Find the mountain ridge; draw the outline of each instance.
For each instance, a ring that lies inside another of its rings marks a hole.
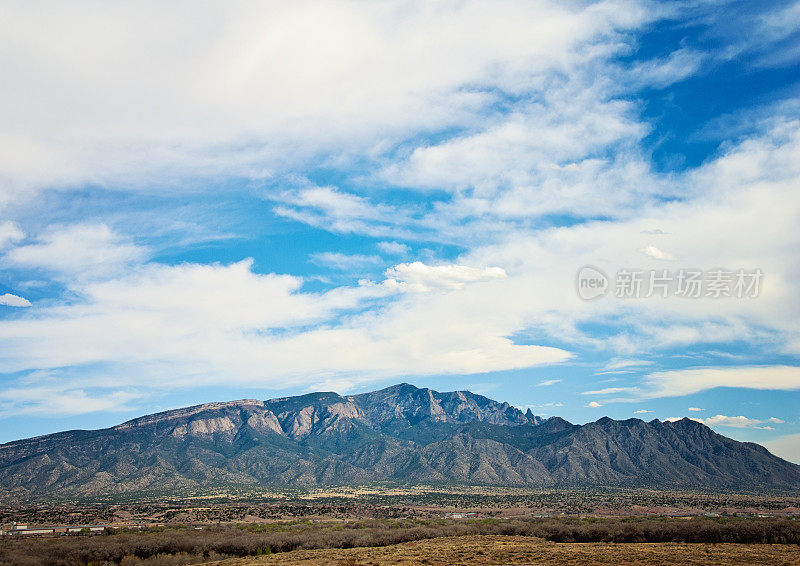
[[[265,400],[249,399],[208,403],[141,416],[105,429],[68,431],[0,444],[0,494],[28,497],[55,495],[94,496],[130,493],[151,489],[177,490],[229,485],[305,487],[389,481],[540,487],[577,486],[639,486],[702,487],[719,490],[759,486],[771,489],[800,490],[800,467],[780,459],[758,444],[734,441],[689,418],[671,422],[603,418],[578,426],[556,416],[546,419],[468,391],[440,392],[403,383],[380,390],[348,396],[325,392]]]

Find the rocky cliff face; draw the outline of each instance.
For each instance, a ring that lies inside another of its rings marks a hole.
[[[484,422],[501,425],[538,424],[542,420],[530,412],[524,413],[507,403],[499,403],[488,398],[465,391],[441,393],[426,388],[420,389],[408,384],[401,384],[378,391],[354,396],[347,398],[361,409],[366,421],[375,426],[394,420],[404,420],[413,425],[422,421],[429,421],[449,423]]]
[[[72,431],[0,445],[0,494],[20,498],[51,495],[90,496],[148,491],[198,490],[220,486],[349,484],[374,481],[443,482],[522,486],[592,485],[727,488],[763,486],[778,489],[800,489],[800,467],[775,457],[760,446],[726,438],[689,419],[672,423],[603,419],[580,427],[556,417],[545,420],[507,405],[466,391],[443,393],[402,384],[378,391],[346,397],[331,392],[268,400],[248,400],[206,404],[142,417],[102,431]]]

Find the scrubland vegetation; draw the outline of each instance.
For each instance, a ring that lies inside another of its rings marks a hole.
[[[687,520],[670,518],[584,519],[559,519],[486,519],[470,521],[438,520],[370,520],[342,523],[319,523],[303,522],[208,526],[200,530],[189,526],[177,525],[138,532],[109,532],[105,535],[7,539],[0,542],[0,563],[11,565],[91,565],[152,566],[194,564],[232,557],[256,556],[305,549],[342,549],[358,547],[378,547],[426,539],[472,535],[490,535],[536,537],[549,541],[567,543],[726,543],[800,545],[800,521],[791,519],[697,518]]]

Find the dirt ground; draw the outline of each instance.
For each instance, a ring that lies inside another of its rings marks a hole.
[[[466,536],[424,540],[383,547],[294,551],[265,557],[227,560],[216,564],[221,566],[314,565],[365,566],[424,565],[429,566],[452,565],[610,565],[616,566],[631,565],[764,565],[789,566],[800,565],[800,547],[793,545],[693,544],[669,543],[618,544],[600,543],[555,543],[533,538],[509,536]]]

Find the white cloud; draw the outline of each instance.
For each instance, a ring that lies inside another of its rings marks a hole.
[[[754,61],[755,65],[765,67],[778,67],[792,64],[797,62],[799,55],[796,42],[786,41],[800,26],[800,3],[793,1],[774,9],[767,10],[751,21],[752,28],[745,33],[740,34],[740,44],[742,50],[749,49],[761,53]]]
[[[585,406],[589,408],[598,408],[602,406],[603,405],[595,401],[592,401],[585,405]]]
[[[254,273],[252,260],[226,265],[132,263],[112,275],[89,270],[95,277],[76,278],[67,282],[72,299],[69,304],[35,307],[31,317],[0,321],[0,373],[50,369],[63,389],[122,388],[135,382],[140,391],[223,383],[270,388],[287,387],[301,379],[307,383],[358,383],[409,375],[468,374],[557,363],[570,357],[568,352],[555,348],[515,344],[507,337],[520,330],[523,320],[511,313],[498,312],[488,295],[474,289],[474,283],[497,283],[497,270],[451,266],[419,275],[419,281],[449,293],[397,293],[397,285],[364,283],[353,287],[339,287],[323,293],[302,292],[302,278],[283,275]]]
[[[31,305],[30,301],[22,297],[10,293],[6,293],[0,296],[0,305],[15,307],[30,307]]]
[[[126,266],[137,263],[146,257],[147,250],[128,241],[103,224],[80,224],[53,229],[39,237],[36,243],[14,247],[7,252],[4,259],[10,264],[20,267],[46,270],[68,278],[90,278],[113,275]]]
[[[625,359],[615,358],[610,361],[604,366],[604,370],[608,372],[615,370],[634,368],[644,366],[652,365],[654,362],[650,360],[638,359]]]
[[[495,279],[502,279],[507,277],[505,270],[499,267],[491,267],[479,268],[463,265],[438,265],[432,266],[418,261],[411,263],[404,263],[398,264],[386,271],[387,283],[408,291],[424,292],[432,290],[449,290],[462,289],[466,285],[470,283]]]
[[[663,349],[702,344],[742,341],[800,353],[800,332],[791,313],[800,307],[800,295],[794,291],[800,272],[800,261],[794,250],[799,244],[792,227],[800,224],[800,207],[785,204],[797,201],[796,187],[800,177],[800,121],[777,116],[756,136],[727,147],[727,152],[697,169],[667,180],[683,198],[640,206],[635,217],[534,231],[526,227],[531,211],[522,205],[499,210],[492,199],[501,198],[505,191],[484,198],[456,191],[451,201],[438,204],[430,216],[416,217],[402,209],[396,217],[402,230],[412,226],[422,234],[431,227],[439,239],[463,242],[472,248],[458,260],[463,265],[501,265],[506,270],[505,291],[494,300],[520,312],[529,321],[531,333],[544,333],[560,341],[598,347],[625,359]],[[668,249],[686,265],[709,269],[722,266],[762,269],[766,274],[758,300],[651,300],[621,301],[611,297],[589,303],[576,299],[573,288],[576,269],[582,265],[595,265],[612,275],[624,266],[645,269],[664,268],[660,261],[638,251],[651,244],[653,226],[659,227],[659,249]],[[600,341],[581,327],[607,323],[618,328]],[[379,218],[365,233],[380,229],[389,212],[378,209]],[[641,170],[633,176],[639,184],[649,184],[652,173]],[[724,244],[706,234],[727,234]],[[744,218],[739,212],[746,209],[751,212]],[[538,194],[532,189],[527,194],[533,198]],[[602,215],[602,206],[593,209]]]
[[[546,380],[542,381],[537,384],[536,385],[540,387],[544,387],[549,386],[562,382],[562,380],[560,379],[549,379],[551,380]]]
[[[396,236],[412,239],[420,239],[422,228],[414,217],[414,211],[394,208],[386,205],[373,203],[369,199],[328,186],[315,186],[304,182],[301,187],[265,196],[277,203],[273,210],[276,215],[334,232],[345,233],[361,233],[376,237]]]
[[[404,251],[392,239],[454,243],[467,251],[457,258],[400,264],[386,271],[387,281],[335,289],[321,294],[303,292],[301,277],[255,273],[250,261],[224,265],[143,265],[149,251],[100,224],[55,228],[3,255],[8,265],[51,272],[68,286],[69,302],[31,309],[20,320],[0,321],[0,370],[13,371],[109,363],[153,385],[169,373],[173,385],[218,381],[274,386],[294,380],[349,383],[413,373],[473,373],[561,362],[570,356],[564,349],[518,344],[510,337],[528,334],[555,343],[591,347],[620,359],[610,371],[644,367],[626,362],[665,348],[740,340],[771,352],[800,353],[798,313],[800,122],[790,109],[778,109],[748,139],[722,146],[718,157],[687,173],[665,176],[653,171],[638,144],[650,132],[629,87],[663,86],[698,68],[700,59],[688,49],[626,71],[611,61],[628,47],[626,32],[660,16],[650,5],[614,0],[597,4],[545,2],[366,4],[343,2],[278,7],[256,3],[212,8],[187,21],[177,10],[107,5],[99,10],[9,8],[0,42],[0,65],[5,69],[0,112],[0,203],[18,191],[86,186],[157,191],[189,178],[261,180],[277,214],[327,230],[381,237],[384,254]],[[678,257],[690,267],[760,267],[766,274],[762,295],[753,301],[579,301],[572,286],[577,266],[595,263],[611,274],[620,267],[663,268],[659,261]],[[651,373],[642,389],[645,396],[683,395],[721,385],[797,390],[797,367],[709,368]],[[344,170],[356,160],[368,173],[347,189],[313,185],[295,174],[307,164]],[[435,196],[423,204],[391,204],[370,186],[388,180]],[[604,220],[557,228],[539,229],[535,217],[554,212]],[[25,237],[17,226],[3,223],[0,238],[13,245]],[[608,325],[601,338],[585,328]],[[197,191],[198,182],[176,184]]]
[[[394,241],[382,241],[375,244],[381,252],[392,255],[406,255],[410,252],[410,248],[405,244]]]
[[[224,266],[189,264],[170,266],[153,264],[135,267],[121,277],[73,284],[72,291],[83,299],[70,306],[59,306],[38,310],[34,318],[9,321],[0,326],[4,344],[0,348],[4,372],[10,367],[32,368],[31,361],[41,367],[55,367],[107,361],[129,362],[165,359],[178,363],[192,364],[193,359],[239,358],[233,365],[249,365],[248,358],[258,357],[257,346],[261,335],[265,344],[281,342],[269,337],[271,330],[284,329],[327,319],[334,312],[356,306],[362,298],[385,295],[386,291],[379,287],[340,288],[321,295],[299,292],[302,281],[296,277],[277,275],[257,275],[252,272],[252,260]],[[41,339],[49,343],[46,352],[36,345]]]
[[[770,417],[768,420],[768,422],[778,424],[784,424],[785,422],[784,420],[774,417]]]
[[[764,421],[743,416],[736,416],[717,415],[704,419],[696,419],[711,427],[716,426],[722,426],[738,428],[753,428],[770,429],[773,427],[763,426]]]
[[[24,238],[25,234],[16,223],[9,221],[0,222],[0,249],[5,248],[8,244],[16,242]]]
[[[460,196],[452,211],[462,216],[492,215],[501,218],[530,217],[553,213],[564,213],[586,216],[600,215],[617,216],[631,210],[664,189],[665,185],[654,178],[647,185],[647,191],[633,185],[650,176],[647,163],[633,152],[624,151],[619,148],[633,146],[646,132],[646,127],[636,120],[634,106],[620,100],[608,100],[609,93],[573,76],[563,85],[549,80],[543,103],[523,105],[515,113],[481,130],[434,145],[417,147],[405,161],[388,165],[380,177],[392,183],[424,190],[446,189]],[[599,157],[600,148],[618,148],[615,158]]]
[[[374,266],[382,262],[380,256],[372,256],[357,254],[347,254],[330,252],[317,253],[312,255],[312,260],[317,263],[336,269],[347,270]]]
[[[642,409],[634,411],[634,414],[643,414],[650,413],[654,412],[651,410]]]
[[[683,48],[674,51],[665,58],[647,61],[639,64],[629,70],[629,80],[639,81],[643,84],[657,88],[662,88],[696,74],[707,55],[687,48]]]
[[[703,409],[702,408],[694,407],[689,407],[688,409],[689,411],[698,412],[703,411]]]
[[[716,367],[687,369],[653,373],[646,376],[642,396],[647,398],[683,396],[718,387],[731,387],[770,390],[800,390],[800,368],[792,366],[749,366],[747,367]]]
[[[632,391],[636,389],[629,387],[611,387],[602,389],[582,392],[582,395],[605,395],[618,393]]]
[[[474,383],[466,384],[464,387],[465,390],[482,395],[487,395],[498,388],[501,384],[494,382],[485,382],[481,383]]]
[[[312,157],[340,162],[362,157],[414,134],[472,124],[497,97],[475,85],[488,85],[513,93],[525,92],[539,83],[541,74],[567,74],[574,67],[624,50],[624,33],[658,15],[633,0],[615,0],[586,6],[539,0],[531,2],[505,1],[489,5],[474,1],[431,4],[424,2],[378,4],[348,1],[272,4],[245,2],[234,7],[220,4],[186,19],[184,6],[107,5],[99,9],[72,10],[52,3],[43,11],[23,3],[8,8],[0,44],[0,65],[4,70],[0,166],[7,196],[23,187],[100,185],[131,186],[183,177],[232,177],[269,178],[276,169],[290,168]]]
[[[451,205],[441,205],[427,220],[400,209],[399,226],[434,226],[437,234],[460,234],[473,247],[456,261],[460,266],[502,266],[505,277],[462,287],[458,295],[446,300],[447,308],[473,309],[473,303],[490,304],[486,315],[511,317],[516,324],[503,324],[566,343],[599,348],[617,357],[616,372],[645,366],[639,357],[666,348],[740,340],[762,347],[800,351],[800,336],[793,313],[800,307],[795,283],[800,273],[793,227],[800,224],[800,207],[785,204],[796,201],[800,169],[800,123],[776,118],[761,135],[729,147],[726,153],[698,169],[671,180],[686,197],[670,202],[641,207],[636,217],[534,231],[524,228],[528,209],[518,207],[499,213],[488,204],[478,226],[471,224],[473,197],[465,204],[457,190]],[[623,267],[660,268],[659,261],[638,251],[651,244],[653,226],[660,227],[659,244],[688,265],[709,269],[721,265],[759,267],[767,274],[758,300],[710,300],[622,301],[609,297],[588,304],[575,297],[573,285],[577,267],[594,264],[611,274]],[[634,397],[677,396],[723,385],[777,389],[797,388],[791,378],[796,369],[788,368],[710,368],[651,373]],[[420,290],[430,290],[450,269],[418,263],[387,271],[387,278],[415,282]],[[357,214],[374,229],[379,229],[392,213],[359,200],[366,207]],[[586,324],[619,325],[616,331],[599,339],[581,329]],[[726,234],[725,242],[705,236],[709,233]],[[493,235],[478,243],[472,238],[489,233]],[[642,183],[651,174],[639,172],[636,177]],[[746,209],[751,212],[744,218],[739,212]]]
[[[355,384],[404,375],[476,373],[562,362],[571,356],[566,350],[515,343],[510,337],[529,333],[567,344],[597,347],[624,361],[667,347],[711,341],[743,340],[789,347],[793,338],[800,340],[795,321],[797,258],[793,227],[800,223],[792,203],[800,173],[800,127],[786,123],[730,149],[725,155],[677,181],[689,188],[705,187],[696,197],[643,209],[637,218],[589,223],[532,232],[504,217],[505,237],[480,243],[448,264],[403,263],[385,273],[393,281],[339,288],[324,294],[303,293],[301,278],[253,273],[252,264],[163,266],[138,264],[132,259],[148,255],[115,234],[85,239],[113,251],[91,253],[82,265],[128,262],[125,269],[117,268],[68,284],[76,299],[65,305],[30,309],[32,316],[0,323],[0,367],[5,372],[87,366],[85,380],[100,380],[92,364],[110,364],[115,374],[141,376],[138,382],[155,388],[168,370],[171,387],[215,381],[275,387],[302,380],[309,385],[339,378]],[[669,249],[689,265],[758,265],[768,274],[762,296],[752,301],[619,301],[609,297],[589,304],[574,295],[574,275],[578,266],[597,263],[609,274],[622,266],[652,267],[639,251],[653,236],[641,232],[659,225]],[[798,389],[797,367],[709,368],[651,373],[638,394],[647,397],[684,395],[722,385],[776,389]],[[345,221],[388,227],[394,208],[328,188],[307,187],[291,197]],[[30,267],[54,264],[49,246],[56,237],[45,235],[36,243],[16,248]],[[580,329],[584,323],[601,324],[624,320],[625,328],[599,340]],[[425,220],[431,228],[455,234],[454,225],[464,219],[451,210]],[[402,287],[447,292],[395,293]],[[701,236],[707,231],[728,235],[725,241]],[[58,249],[71,250],[77,237]],[[74,269],[65,259],[58,269]]]
[[[714,416],[703,419],[699,418],[689,417],[692,420],[702,423],[710,427],[715,427],[720,426],[734,428],[752,428],[766,430],[773,430],[773,428],[765,423],[784,423],[780,420],[773,417],[766,421],[744,416],[730,416],[718,414]],[[669,422],[674,422],[682,419],[675,417],[670,417],[662,420]]]
[[[646,255],[655,259],[671,261],[676,260],[675,256],[663,251],[657,247],[652,245],[648,245],[641,249],[640,251]]]
[[[88,393],[80,389],[70,390],[52,386],[29,387],[0,390],[0,416],[5,417],[25,415],[54,416],[69,416],[104,411],[123,411],[132,409],[128,404],[132,401],[142,398],[142,394],[128,391],[116,391],[100,393]]]
[[[762,443],[769,451],[778,456],[796,464],[800,464],[800,433],[792,434],[780,436],[774,439]]]

